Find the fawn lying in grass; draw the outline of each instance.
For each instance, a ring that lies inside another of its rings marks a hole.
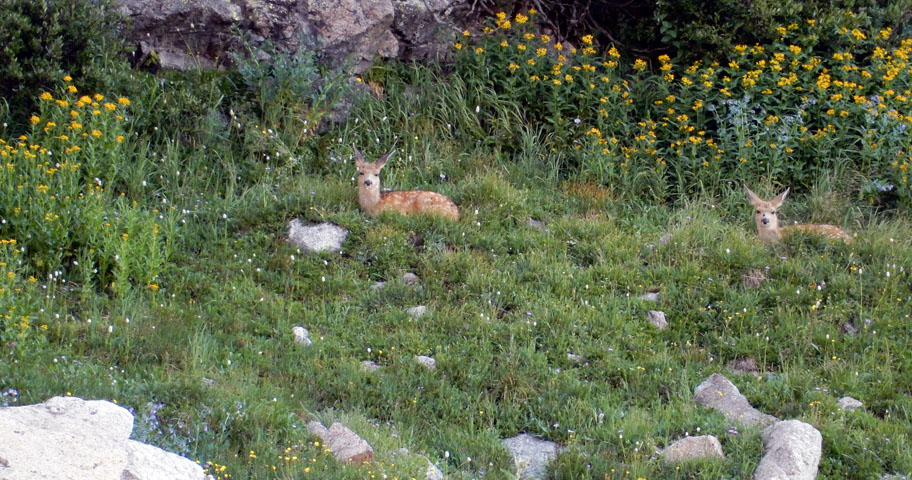
[[[452,200],[441,194],[435,192],[419,190],[381,192],[379,173],[395,150],[388,153],[372,164],[367,162],[357,148],[353,146],[358,174],[358,197],[361,208],[371,216],[375,216],[384,211],[395,211],[406,215],[421,213],[439,215],[457,221],[459,217],[459,210]]]
[[[831,239],[840,239],[848,243],[853,243],[853,238],[837,226],[821,224],[797,224],[780,227],[777,212],[786,198],[789,188],[770,201],[765,201],[760,198],[745,185],[744,188],[750,203],[757,209],[754,216],[760,239],[765,242],[775,243],[781,241],[782,237],[794,232],[819,234]]]

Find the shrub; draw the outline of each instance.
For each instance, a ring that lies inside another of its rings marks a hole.
[[[912,120],[909,61],[912,45],[911,39],[896,39],[891,29],[869,30],[842,28],[833,44],[839,49],[827,57],[816,54],[817,43],[827,30],[815,20],[775,28],[780,38],[769,44],[737,45],[725,53],[731,61],[676,65],[669,56],[659,56],[655,75],[649,71],[647,61],[625,62],[613,46],[599,52],[588,35],[579,38],[579,50],[536,32],[524,14],[511,19],[500,13],[480,34],[467,34],[455,44],[458,75],[477,88],[494,88],[505,101],[526,105],[526,122],[544,125],[553,150],[568,151],[572,161],[564,163],[562,175],[597,181],[627,195],[667,199],[698,192],[717,193],[732,183],[765,181],[798,187],[811,185],[824,173],[842,170],[883,187],[905,205],[911,205],[909,140],[905,132]],[[873,189],[854,184],[856,195]]]
[[[0,188],[0,237],[16,240],[22,248],[31,267],[41,274],[61,275],[63,266],[80,275],[83,282],[115,287],[115,292],[124,293],[131,284],[150,285],[161,270],[168,253],[164,233],[173,229],[170,214],[146,211],[109,187],[119,170],[130,168],[125,147],[131,137],[127,97],[107,98],[100,94],[82,96],[68,75],[65,87],[56,94],[45,92],[40,95],[39,113],[30,117],[31,133],[10,141],[0,140],[0,167],[4,180]]]
[[[111,80],[111,64],[125,66],[125,60],[116,58],[122,51],[122,44],[118,37],[120,21],[113,3],[109,0],[5,0],[0,11],[0,96],[7,101],[11,123],[26,118],[36,109],[35,99],[41,91],[48,91],[66,73],[76,77],[84,87],[97,91],[107,90]]]

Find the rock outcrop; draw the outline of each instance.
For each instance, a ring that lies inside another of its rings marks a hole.
[[[337,66],[350,62],[357,73],[366,70],[375,58],[397,58],[416,60],[433,58],[446,51],[446,45],[457,33],[469,9],[464,0],[117,0],[120,10],[129,20],[126,39],[135,46],[138,64],[153,59],[163,68],[184,69],[199,67],[214,68],[230,59],[229,53],[239,45],[237,31],[242,32],[253,41],[267,40],[288,51],[297,51],[302,48],[316,48],[326,63]]]
[[[125,409],[111,402],[70,397],[53,397],[44,403],[27,406],[0,408],[0,429],[3,439],[0,443],[0,478],[7,480],[67,480],[71,479],[94,480],[153,480],[166,478],[173,480],[204,480],[203,467],[183,457],[130,439],[133,427],[133,416]]]

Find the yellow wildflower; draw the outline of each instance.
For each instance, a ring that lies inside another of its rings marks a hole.
[[[30,117],[30,123],[33,125],[35,125],[39,123],[40,121],[40,117],[34,115]]]

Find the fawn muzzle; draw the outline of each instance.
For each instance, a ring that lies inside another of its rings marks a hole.
[[[372,185],[372,182],[369,180],[365,180],[364,183],[365,186],[369,186],[368,187]]]

